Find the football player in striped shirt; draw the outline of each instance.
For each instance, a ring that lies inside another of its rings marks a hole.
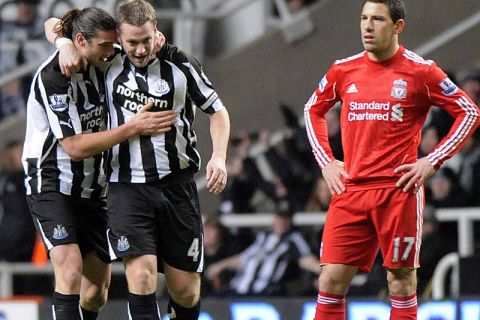
[[[322,271],[319,278],[319,290],[315,320],[345,319],[345,296],[351,280],[358,270],[369,271],[378,250],[382,253],[391,301],[390,320],[417,319],[416,270],[419,266],[419,255],[424,205],[423,183],[449,158],[458,151],[479,124],[479,109],[471,99],[451,81],[445,73],[431,60],[425,60],[399,44],[399,35],[404,29],[405,6],[402,0],[366,0],[363,4],[360,23],[362,40],[365,51],[351,57],[336,61],[321,81],[305,107],[305,119],[308,136],[315,156],[333,196],[329,209],[323,235],[320,256]],[[443,108],[453,116],[455,121],[447,136],[426,157],[417,159],[422,126],[432,105]],[[340,162],[333,157],[328,141],[325,113],[341,100],[341,125],[345,162]]]
[[[171,296],[168,307],[169,317],[177,320],[198,319],[200,310],[200,274],[203,270],[203,230],[196,186],[192,176],[200,169],[200,156],[196,149],[197,139],[193,126],[196,107],[210,117],[210,131],[213,149],[212,155],[206,166],[208,188],[214,195],[223,191],[227,179],[225,161],[230,128],[228,113],[197,60],[187,55],[175,47],[167,44],[152,57],[157,31],[156,12],[148,2],[141,0],[121,2],[116,15],[118,39],[124,49],[113,57],[105,74],[106,82],[106,98],[109,109],[110,126],[114,128],[130,121],[138,111],[138,107],[151,98],[154,102],[153,111],[174,110],[178,115],[171,131],[161,135],[132,138],[110,150],[107,163],[109,187],[108,203],[110,252],[112,259],[124,258],[129,291],[128,298],[128,310],[131,320],[150,319],[161,319],[155,296],[157,277],[157,269],[165,273],[168,290]]]
[[[105,119],[103,73],[98,70],[109,55],[113,54],[113,45],[117,37],[115,21],[107,12],[97,8],[86,8],[82,10],[72,10],[65,14],[58,26],[59,32],[65,36],[60,42],[73,43],[87,63],[86,69],[73,72],[69,78],[60,74],[59,53],[55,53],[42,64],[35,75],[32,85],[27,107],[27,128],[26,139],[22,158],[26,176],[27,198],[37,229],[41,235],[50,257],[55,273],[55,285],[52,301],[53,318],[59,320],[96,320],[98,310],[105,304],[110,280],[110,259],[106,235],[107,223],[105,196],[106,181],[103,166],[102,152],[117,143],[139,134],[151,134],[169,131],[175,117],[174,112],[159,113],[143,112],[153,105],[152,102],[130,122],[109,131],[105,131]]]

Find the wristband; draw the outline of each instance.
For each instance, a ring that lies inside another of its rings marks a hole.
[[[54,44],[57,49],[60,49],[60,47],[67,44],[72,44],[73,46],[73,41],[70,39],[62,37],[58,37],[54,40]]]

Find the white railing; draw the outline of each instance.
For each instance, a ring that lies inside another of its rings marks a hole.
[[[458,298],[460,294],[460,275],[459,264],[460,258],[469,257],[474,254],[474,221],[480,221],[480,208],[476,207],[472,208],[442,209],[437,211],[436,216],[439,221],[448,222],[457,222],[458,246],[458,252],[453,252],[448,254],[441,259],[437,265],[434,272],[432,282],[432,299],[445,299],[445,280],[451,269],[450,286],[450,295],[454,298]]]
[[[473,208],[460,208],[438,209],[435,215],[439,221],[457,221],[458,225],[459,248],[459,252],[463,252],[462,258],[473,254],[473,222],[480,220],[480,207]],[[13,276],[18,274],[33,275],[38,274],[49,275],[53,275],[51,264],[39,267],[28,263],[0,263],[0,264],[0,298],[5,298],[10,297],[14,294],[13,289]],[[260,228],[270,226],[273,218],[273,213],[251,213],[247,214],[231,214],[219,216],[222,223],[229,228],[244,227]],[[436,271],[433,284],[433,298],[444,297],[444,283],[445,277],[449,268],[454,268],[453,278],[454,277],[451,291],[453,294],[458,293],[458,254],[454,253],[444,262],[438,264],[439,271]],[[321,226],[325,223],[326,213],[322,212],[313,213],[309,212],[296,212],[293,218],[293,223],[298,226],[311,226],[316,227]],[[112,264],[112,274],[121,274],[124,272],[122,263],[116,262]]]

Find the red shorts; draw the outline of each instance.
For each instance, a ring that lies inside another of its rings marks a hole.
[[[347,191],[340,195],[334,196],[329,208],[324,229],[320,257],[321,264],[342,264],[358,266],[361,271],[368,272],[372,266],[379,247],[384,261],[383,266],[390,268],[400,267],[419,268],[419,253],[421,242],[424,202],[424,192],[423,188],[415,194],[413,192],[405,193],[399,188],[384,188],[356,191]]]

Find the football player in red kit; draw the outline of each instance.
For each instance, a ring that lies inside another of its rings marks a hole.
[[[416,270],[419,266],[419,257],[424,199],[423,183],[440,167],[443,162],[457,152],[479,124],[479,109],[471,99],[451,81],[445,73],[433,61],[424,59],[399,44],[399,35],[405,27],[405,6],[402,0],[366,0],[363,5],[360,22],[362,41],[365,51],[351,57],[336,61],[323,78],[305,107],[305,119],[308,136],[319,166],[333,196],[328,213],[322,240],[321,257],[322,271],[319,278],[319,290],[315,320],[345,319],[345,295],[353,276],[359,270],[369,272],[379,247],[384,260],[391,302],[391,320],[417,319]],[[455,118],[454,124],[446,137],[425,158],[417,159],[417,150],[421,136],[421,131],[431,104],[443,108]],[[341,100],[341,118],[342,140],[345,158],[343,162],[334,159],[328,140],[325,113]]]

